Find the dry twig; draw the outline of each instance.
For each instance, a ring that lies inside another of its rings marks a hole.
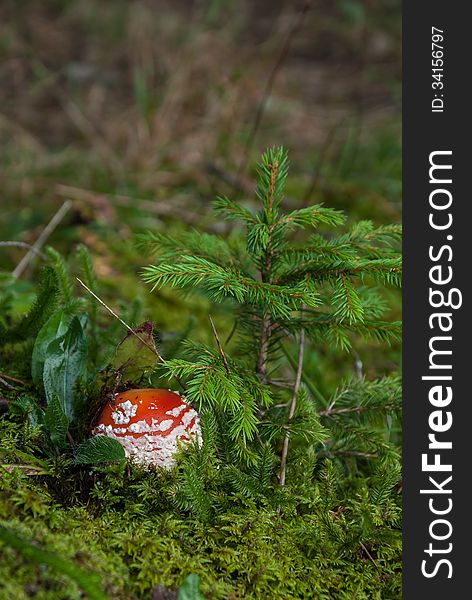
[[[26,385],[26,383],[20,379],[17,378],[9,375],[2,372],[0,372],[0,377],[3,379],[9,380],[22,385]]]
[[[24,248],[29,250],[44,260],[48,260],[47,259],[46,255],[41,252],[36,248],[32,245],[25,242],[19,241],[0,241],[0,247],[15,247]]]
[[[58,183],[55,187],[56,192],[62,196],[68,196],[89,203],[98,196],[108,199],[114,205],[130,208],[138,209],[143,212],[156,215],[158,217],[171,217],[178,218],[191,225],[198,223],[206,216],[203,212],[198,212],[190,210],[186,207],[176,203],[176,196],[164,201],[159,201],[137,198],[121,194],[105,194],[73,186]],[[206,227],[211,230],[216,228],[210,224]],[[182,201],[189,199],[182,196]]]
[[[89,288],[80,278],[76,277],[81,286],[85,288],[87,292],[93,296],[109,313],[121,323],[124,327],[142,343],[154,353],[162,364],[167,363],[156,347],[151,345],[144,339],[129,325],[112,309]],[[184,391],[185,390],[185,386],[182,380],[178,376],[174,376],[174,377]]]
[[[43,230],[38,238],[28,252],[18,264],[12,273],[14,277],[19,278],[26,268],[27,268],[33,257],[40,249],[64,217],[72,205],[71,200],[66,200],[52,218]]]
[[[305,333],[304,329],[301,329],[300,334],[300,338],[296,376],[290,404],[289,415],[288,421],[291,421],[295,413],[297,399],[300,389],[303,369],[303,365],[305,341]],[[288,451],[289,437],[289,431],[286,431],[282,449],[280,470],[279,479],[279,485],[281,486],[285,485],[286,473],[286,467]],[[303,319],[303,309],[301,312],[301,316]]]
[[[4,379],[0,376],[0,384],[4,385],[7,389],[14,390],[15,388],[14,386],[10,384]]]
[[[216,328],[212,319],[211,315],[209,314],[208,316],[218,348],[227,372],[228,374],[230,370],[229,366],[218,335]]]
[[[144,339],[114,311],[89,288],[80,278],[76,277],[77,280],[81,286],[85,288],[87,292],[93,296],[109,313],[114,317],[133,335],[139,340],[155,354],[161,363],[165,363],[164,359],[157,349],[150,344]]]

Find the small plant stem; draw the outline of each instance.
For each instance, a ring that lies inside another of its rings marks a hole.
[[[66,200],[52,218],[43,230],[38,238],[27,253],[18,264],[12,273],[15,278],[20,277],[31,261],[34,255],[37,254],[40,249],[64,217],[73,204],[70,200]]]
[[[364,543],[361,542],[360,544],[362,548],[371,562],[372,562],[377,572],[380,572],[379,568],[376,562],[364,544]]]
[[[357,378],[359,382],[362,382],[363,378],[363,364],[361,359],[358,353],[354,350],[353,352],[354,360],[354,366]]]
[[[375,453],[369,453],[354,451],[334,451],[333,454],[348,456],[359,458],[368,459],[377,458],[379,454]]]
[[[268,385],[272,385],[276,387],[286,388],[291,389],[292,385],[284,380],[280,380],[272,379],[273,380],[268,380],[267,383]],[[287,406],[289,402],[287,402],[279,406]]]
[[[272,331],[272,324],[270,316],[267,310],[263,310],[263,315],[261,328],[259,349],[256,366],[256,373],[262,383],[266,383],[267,378],[266,373],[266,369],[270,338]],[[271,283],[271,271],[273,256],[272,240],[273,224],[269,228],[267,244],[265,251],[265,260],[260,272],[262,281]],[[272,204],[275,191],[275,180],[278,167],[277,160],[271,167],[271,182],[267,200],[267,212],[271,216],[272,208]]]
[[[269,313],[265,310],[264,310],[261,327],[259,349],[256,366],[256,373],[262,383],[266,383],[267,377],[266,372],[270,338],[272,333],[272,322]],[[266,264],[264,269],[261,274],[262,276],[262,281],[270,281],[269,275],[272,259],[272,253],[270,247],[270,233],[269,235],[269,241],[266,253]]]
[[[264,312],[261,329],[259,349],[256,366],[256,373],[263,384],[266,382],[266,370],[267,360],[271,330],[271,321],[268,314]]]
[[[323,167],[329,150],[339,129],[344,125],[343,121],[334,125],[329,132],[321,148],[318,161],[315,167],[313,176],[303,196],[302,206],[308,206],[315,191],[320,178]]]
[[[46,473],[42,467],[37,467],[33,465],[25,464],[18,464],[1,464],[0,467],[4,470],[9,473],[13,473],[17,469],[22,470],[25,475],[45,475]]]
[[[302,376],[304,355],[305,339],[305,333],[304,329],[301,329],[300,334],[300,339],[298,357],[298,362],[295,381],[289,409],[288,423],[292,420],[295,413],[297,399],[301,384]],[[286,475],[286,469],[289,440],[289,431],[286,431],[282,448],[279,481],[279,485],[281,486],[285,485]],[[301,312],[303,318],[303,308]]]
[[[5,386],[8,389],[13,390],[17,389],[12,385],[10,384],[4,379],[0,376],[0,384]]]
[[[319,390],[314,384],[312,380],[308,376],[304,370],[302,373],[302,381],[317,401],[323,406],[327,406],[327,401]],[[295,370],[297,366],[297,361],[292,356],[286,347],[282,343],[280,346],[282,351],[290,364]]]
[[[9,375],[2,372],[0,372],[0,376],[1,378],[9,380],[22,385],[26,385],[26,383],[20,379],[17,378]]]
[[[225,368],[228,374],[230,371],[229,366],[224,352],[215,326],[212,318],[210,314],[208,316],[218,348],[224,364]]]
[[[38,256],[43,260],[47,260],[47,256],[32,245],[25,242],[19,241],[0,241],[0,247],[15,247],[27,249],[32,252]]]
[[[233,336],[236,331],[238,325],[238,321],[239,320],[235,319],[233,326],[225,342],[226,345],[228,345],[231,340]]]
[[[77,445],[73,437],[69,431],[67,431],[66,435],[68,440],[70,444],[72,449],[75,449],[76,445]]]
[[[318,413],[320,416],[329,417],[333,415],[350,413],[355,412],[359,412],[368,410],[372,410],[370,406],[355,406],[353,407],[349,407],[337,409],[333,408],[320,411]]]

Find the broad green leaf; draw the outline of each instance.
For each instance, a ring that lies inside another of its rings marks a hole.
[[[204,596],[200,593],[199,588],[199,576],[195,574],[189,574],[184,580],[182,584],[179,589],[178,593],[177,600],[205,600]]]
[[[37,385],[41,385],[43,373],[44,364],[49,344],[55,340],[65,335],[73,316],[61,310],[53,314],[40,330],[34,344],[32,356],[32,364],[31,369],[33,382]]]
[[[125,459],[125,450],[117,440],[103,436],[95,436],[79,444],[76,450],[75,463],[78,464],[96,464],[105,462],[122,461]]]
[[[63,336],[52,341],[47,348],[43,372],[43,382],[48,403],[57,398],[65,414],[71,423],[75,420],[83,402],[78,386],[86,382],[87,362],[87,342],[82,323],[78,317],[73,317],[67,331]]]
[[[155,350],[155,344],[152,333],[153,327],[151,322],[145,322],[134,330],[138,337],[130,332],[118,347],[114,358],[111,365],[114,370],[121,372],[123,381],[137,381],[147,372],[152,370],[155,366],[157,361],[157,356]]]
[[[66,437],[69,425],[69,421],[57,397],[53,397],[49,401],[44,414],[44,427],[50,438],[54,446],[59,449],[64,448],[67,442]]]

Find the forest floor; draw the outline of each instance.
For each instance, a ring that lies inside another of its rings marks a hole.
[[[33,244],[66,201],[72,202],[42,248],[52,246],[74,265],[74,251],[80,243],[88,247],[104,300],[124,314],[155,321],[164,338],[191,326],[195,340],[212,340],[206,301],[187,299],[165,290],[151,296],[139,273],[149,261],[135,245],[135,235],[148,230],[173,234],[192,229],[226,235],[230,226],[214,218],[210,205],[217,195],[227,195],[251,206],[254,202],[254,164],[267,146],[283,145],[288,149],[291,165],[286,201],[291,210],[317,202],[346,212],[349,223],[368,218],[378,225],[401,222],[401,38],[400,5],[396,0],[312,0],[306,12],[303,2],[198,1],[50,0],[43,2],[6,0],[0,4],[0,241]],[[119,524],[97,515],[97,523],[87,522],[82,504],[67,512],[53,493],[35,494],[9,480],[5,488],[9,500],[0,500],[0,518],[16,507],[19,533],[27,536],[31,528],[58,553],[75,551],[78,564],[90,545],[94,559],[83,558],[85,567],[105,571],[107,549],[96,527],[110,527],[115,547],[133,543],[142,550],[147,545],[145,533],[132,532],[124,543]],[[321,393],[332,394],[341,380],[361,372],[369,380],[400,369],[400,344],[385,347],[361,341],[349,355],[320,348],[311,358]],[[145,598],[157,578],[141,564],[131,571],[143,578],[129,585],[129,563],[114,565],[107,591],[114,598]],[[19,316],[29,309],[34,298],[42,259],[35,256],[13,285],[13,310]],[[17,575],[25,597],[66,598],[50,581],[50,591],[31,581],[24,564]],[[7,244],[0,247],[0,285],[23,259],[26,249]],[[391,320],[401,316],[399,291],[387,290]],[[0,364],[0,372],[22,379],[26,365]],[[162,523],[171,538],[188,535],[179,522]],[[215,322],[222,335],[230,333],[231,325],[215,310]],[[213,597],[238,597],[224,581]],[[254,528],[262,541],[271,527],[270,519]],[[242,523],[234,523],[233,539],[247,534]],[[166,585],[176,583],[172,571],[159,574]],[[112,483],[105,481],[102,502],[111,496]],[[14,584],[4,592],[9,599],[20,590]],[[138,475],[132,475],[136,490],[145,485]],[[130,562],[145,560],[129,549]],[[194,539],[203,541],[204,531],[193,531]],[[101,317],[104,326],[114,320],[105,313]],[[136,509],[129,501],[126,518]],[[9,432],[11,444],[20,432]],[[50,517],[48,534],[41,530]],[[364,597],[360,582],[358,599]]]

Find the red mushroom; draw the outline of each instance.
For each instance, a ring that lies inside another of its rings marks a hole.
[[[113,438],[120,442],[128,456],[141,464],[151,464],[170,469],[175,463],[175,454],[180,444],[196,439],[200,441],[201,433],[198,414],[178,393],[163,389],[133,389],[121,393],[116,396],[113,403],[108,403],[103,409],[99,419],[92,433]]]

